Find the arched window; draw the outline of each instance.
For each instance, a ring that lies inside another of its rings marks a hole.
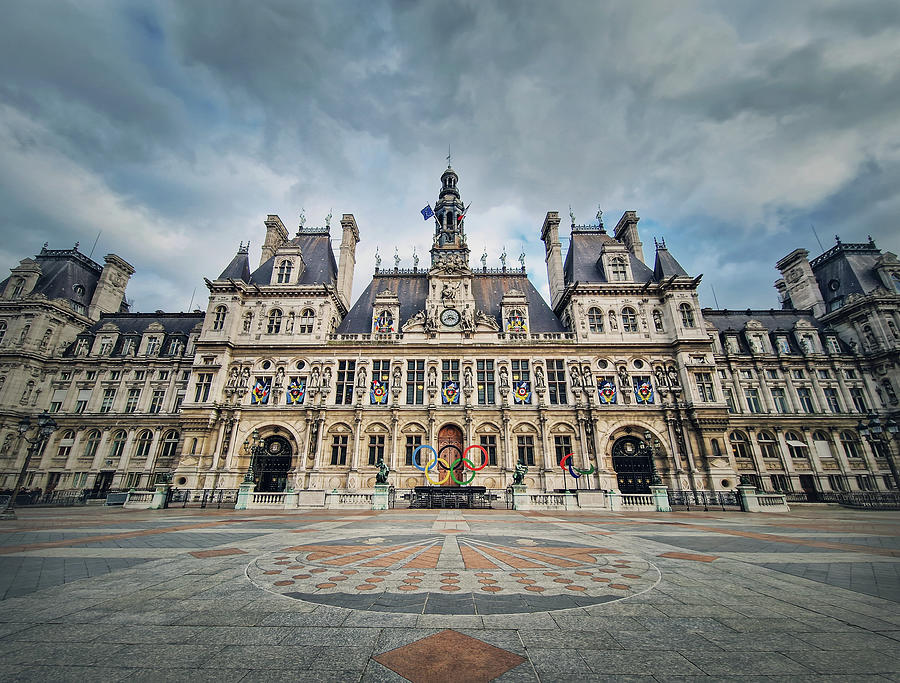
[[[808,446],[798,434],[792,431],[787,431],[785,434],[785,439],[788,445],[791,458],[807,458]]]
[[[281,309],[274,309],[269,313],[267,331],[270,334],[275,334],[279,333],[281,329],[282,313]]]
[[[290,282],[290,280],[292,269],[292,263],[287,260],[281,262],[278,268],[277,277],[277,283],[286,283]]]
[[[75,430],[66,430],[62,435],[59,444],[56,456],[58,458],[67,458],[71,451],[75,438]]]
[[[777,443],[771,433],[764,431],[760,431],[757,437],[760,449],[764,458],[778,458],[778,450]]]
[[[227,308],[224,306],[217,306],[214,312],[213,331],[219,331],[223,329],[226,317],[227,312]]]
[[[165,435],[163,439],[162,448],[160,452],[160,458],[167,459],[173,458],[175,455],[179,440],[179,433],[175,430],[169,430]]]
[[[742,431],[736,430],[729,435],[729,439],[731,443],[733,451],[735,457],[742,458],[750,458],[750,453],[749,446],[746,434]]]
[[[679,305],[679,309],[681,316],[683,326],[687,328],[691,328],[695,326],[694,314],[691,306],[687,303],[683,303]]]
[[[4,321],[0,321],[0,343],[2,343],[5,337],[7,330],[7,323]]]
[[[844,452],[847,458],[861,458],[862,456],[859,439],[856,434],[850,431],[844,431],[840,433],[840,437]]]
[[[308,307],[301,312],[298,324],[297,333],[312,333],[315,318],[315,314],[313,310]]]
[[[95,429],[89,432],[85,441],[81,457],[84,459],[93,459],[96,454],[101,439],[101,435],[100,431]]]
[[[109,451],[108,458],[113,459],[117,459],[121,456],[124,449],[127,438],[127,433],[123,430],[119,430],[115,432]]]
[[[134,457],[137,458],[145,458],[149,455],[153,439],[153,433],[148,429],[141,431],[138,437]]]
[[[604,330],[604,316],[602,311],[596,307],[591,307],[588,312],[588,320],[590,333],[602,333]]]
[[[638,332],[638,329],[636,313],[634,309],[629,307],[624,307],[621,312],[622,326],[624,332]]]
[[[611,272],[610,281],[623,281],[627,280],[627,267],[624,258],[620,257],[610,260]]]

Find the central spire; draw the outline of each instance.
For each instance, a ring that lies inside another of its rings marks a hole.
[[[468,268],[469,250],[466,243],[464,228],[465,213],[467,208],[462,200],[457,186],[459,177],[450,165],[441,176],[442,186],[434,210],[436,224],[433,245],[431,250],[432,268],[451,266],[458,268]]]

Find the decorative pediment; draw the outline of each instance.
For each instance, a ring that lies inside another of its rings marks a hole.
[[[424,426],[420,424],[414,422],[406,425],[401,429],[401,433],[406,434],[422,434],[426,431]]]

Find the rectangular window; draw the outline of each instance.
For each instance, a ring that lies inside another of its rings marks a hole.
[[[708,372],[699,372],[695,374],[695,380],[700,403],[701,402],[715,402],[715,397],[712,376],[712,374]]]
[[[156,337],[150,337],[147,341],[146,351],[146,355],[156,355],[159,349],[160,340]]]
[[[149,412],[154,414],[159,413],[162,411],[165,393],[165,390],[154,390],[151,399],[149,410]]]
[[[571,436],[567,435],[554,436],[554,450],[556,458],[556,463],[558,467],[565,456],[572,453]]]
[[[376,465],[384,459],[385,443],[385,435],[369,435],[368,458],[368,464],[372,466]]]
[[[65,371],[61,373],[60,378],[61,381],[68,381],[71,379],[72,373],[69,371]]]
[[[96,371],[92,370],[88,370],[90,371],[86,371],[86,379],[87,381],[91,381],[95,380],[97,375]]]
[[[406,437],[405,452],[405,465],[413,465],[413,455],[417,447],[422,445],[422,435],[412,435]],[[423,461],[424,456],[420,450],[418,457],[420,463],[424,468],[425,464]],[[427,451],[426,455],[430,455],[430,451]]]
[[[854,387],[850,389],[850,394],[856,411],[860,413],[868,413],[868,408],[863,389],[859,387]]]
[[[817,373],[820,380],[821,379],[830,379],[830,373],[828,369],[818,369]]]
[[[511,360],[512,380],[515,381],[530,381],[529,360]]]
[[[840,413],[841,409],[838,397],[837,390],[834,388],[824,388],[824,393],[829,409],[833,413]]]
[[[841,492],[846,491],[846,483],[842,475],[828,475],[829,485],[832,491]]]
[[[550,403],[554,405],[563,405],[567,404],[567,393],[565,367],[563,360],[557,359],[546,359],[547,371],[547,383]]]
[[[883,479],[884,485],[886,490],[891,490],[895,489],[895,482],[892,475],[883,475]]]
[[[721,379],[727,379],[727,372],[723,369],[718,369],[717,371],[720,378]]]
[[[783,388],[771,388],[771,395],[776,412],[780,414],[785,414],[788,412],[788,408],[786,400],[785,392]]]
[[[745,391],[745,397],[749,413],[761,413],[762,410],[759,398],[759,392],[757,388],[747,388]]]
[[[173,412],[179,412],[183,403],[184,397],[184,393],[178,393],[174,402],[173,407]]]
[[[110,372],[110,380],[112,381],[116,381],[120,379],[121,375],[121,371],[117,370],[114,370]]]
[[[740,372],[740,377],[743,379],[753,379],[753,374],[752,370],[748,369],[741,369]]]
[[[494,360],[480,359],[476,361],[477,378],[478,403],[484,405],[495,404],[495,377]]]
[[[801,369],[795,369],[791,371],[792,377],[795,379],[804,379],[804,371]]]
[[[773,491],[778,492],[791,492],[790,481],[786,475],[780,474],[770,475]]]
[[[139,388],[133,388],[128,390],[126,401],[125,410],[126,413],[132,413],[136,412],[138,403],[140,397],[141,391]]]
[[[100,340],[99,351],[99,355],[109,355],[112,349],[112,340],[108,338],[104,338]]]
[[[190,376],[190,370],[183,370],[181,376],[181,381],[186,382],[189,380]],[[141,378],[142,380],[143,378],[143,374]]]
[[[442,361],[442,382],[450,381],[459,382],[459,360],[451,359]]]
[[[66,389],[56,389],[53,393],[51,400],[49,411],[51,413],[55,413],[59,412],[66,397],[67,391]]]
[[[777,379],[779,378],[779,374],[777,369],[767,369],[766,371],[766,375],[768,379]]]
[[[81,389],[78,393],[77,400],[74,413],[80,414],[85,412],[90,399],[91,391],[90,389]]]
[[[874,491],[875,489],[874,482],[870,475],[857,475],[856,479],[858,488],[863,491]]]
[[[530,466],[535,466],[534,449],[534,437],[530,435],[517,436],[517,444],[518,462]]]
[[[100,408],[100,413],[107,413],[111,411],[112,407],[116,394],[116,390],[113,388],[109,388],[104,390],[103,396]]]
[[[135,374],[135,377],[134,377],[136,381],[140,381],[145,379],[145,371],[143,370],[136,370],[134,374]]]
[[[497,466],[497,454],[496,435],[481,435],[479,438],[479,443],[487,452],[488,466]],[[482,452],[482,459],[484,456]]]
[[[372,360],[372,380],[378,380],[385,383],[385,387],[389,385],[390,373],[390,360]]]
[[[194,403],[200,403],[208,401],[210,392],[213,375],[212,373],[198,373],[195,388],[195,394]]]
[[[844,372],[846,378],[849,379],[855,379],[857,375],[856,376],[856,371],[853,369],[845,369]]]
[[[725,400],[727,405],[727,409],[729,413],[736,413],[736,407],[732,390],[733,389],[727,388],[724,389],[725,395]]]
[[[798,396],[803,412],[808,413],[815,413],[811,392],[809,388],[802,387],[797,389]]]
[[[425,365],[425,360],[407,360],[407,366],[406,389],[406,403],[412,405],[422,405],[424,401]]]
[[[353,401],[353,392],[355,377],[355,360],[339,360],[338,366],[335,403],[339,405],[350,405]]]
[[[169,376],[169,371],[165,370],[160,370],[158,373],[158,378],[160,381],[164,381],[168,380]]]
[[[347,453],[348,435],[334,435],[332,440],[331,459],[331,465],[346,465]]]

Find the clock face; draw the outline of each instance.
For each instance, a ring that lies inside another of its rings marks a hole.
[[[441,321],[445,326],[452,327],[458,324],[460,320],[460,315],[458,311],[451,308],[447,308],[442,311],[440,318]]]

